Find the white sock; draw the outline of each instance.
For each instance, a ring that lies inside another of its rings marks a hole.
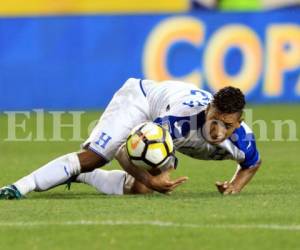
[[[28,175],[19,180],[14,184],[23,196],[32,191],[44,191],[61,184],[65,182],[72,176],[79,174],[81,169],[79,159],[77,153],[72,153],[65,155],[54,160],[50,162]]]
[[[94,187],[100,192],[106,194],[122,195],[128,186],[132,187],[130,186],[129,182],[133,182],[133,177],[129,176],[125,171],[117,170],[109,170],[111,171],[101,169],[97,169],[93,171],[88,173],[82,173],[77,177],[76,181],[79,182],[87,184]]]

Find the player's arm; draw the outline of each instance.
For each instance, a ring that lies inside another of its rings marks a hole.
[[[261,160],[260,155],[256,147],[254,135],[250,133],[251,134],[245,135],[245,139],[238,147],[243,151],[245,156],[243,162],[238,162],[238,166],[236,171],[230,182],[226,181],[227,182],[217,182],[216,185],[219,191],[224,194],[232,194],[239,193],[249,182],[253,177],[261,165]]]
[[[248,184],[259,168],[261,164],[261,160],[259,160],[256,164],[248,168],[242,168],[239,164],[236,171],[230,182],[224,181],[226,182],[216,182],[216,185],[220,193],[224,194],[225,195],[230,194],[234,194],[238,193]]]
[[[175,180],[171,180],[168,178],[163,178],[159,175],[156,176],[152,175],[147,171],[137,167],[132,164],[129,158],[125,148],[126,147],[122,146],[116,155],[116,158],[123,169],[131,175],[137,180],[142,183],[149,188],[162,193],[166,193],[170,192],[176,188],[178,186],[183,183],[187,180],[187,177],[179,177],[179,178]]]

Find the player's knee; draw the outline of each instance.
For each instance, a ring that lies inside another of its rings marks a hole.
[[[94,152],[89,150],[86,150],[78,154],[79,159],[81,168],[81,172],[88,172],[92,171],[97,168],[104,166],[107,162],[107,160],[102,157]]]
[[[129,193],[132,194],[148,194],[153,193],[153,190],[150,189],[140,182],[139,182],[135,180],[133,184]]]

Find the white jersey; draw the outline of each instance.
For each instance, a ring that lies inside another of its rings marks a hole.
[[[235,130],[231,137],[218,145],[213,145],[207,142],[202,135],[202,130],[205,120],[205,111],[209,103],[213,100],[213,96],[208,92],[200,89],[192,84],[174,81],[167,81],[157,84],[152,84],[152,87],[146,88],[147,93],[146,97],[148,100],[150,108],[150,114],[153,121],[160,124],[164,127],[168,129],[173,139],[176,150],[191,157],[203,160],[221,160],[230,159],[238,161],[241,166],[246,168],[255,165],[259,160],[259,155],[256,148],[254,136],[250,128],[243,122],[239,128]],[[146,82],[144,84],[150,84]]]
[[[173,139],[176,150],[191,157],[204,160],[220,160],[231,159],[237,161],[244,168],[248,168],[256,164],[259,160],[259,155],[256,149],[253,133],[245,123],[242,123],[240,128],[235,130],[233,135],[228,139],[218,145],[209,144],[203,137],[201,131],[203,125],[205,121],[205,110],[213,98],[209,92],[201,90],[192,84],[175,81],[168,81],[157,83],[153,81],[136,79],[130,78],[115,95],[103,114],[99,122],[89,138],[82,146],[88,147],[108,160],[111,160],[120,146],[124,143],[131,129],[140,123],[151,120],[159,124],[168,129]]]
[[[196,115],[201,111],[206,109],[207,105],[211,102],[212,96],[209,92],[202,90],[198,88],[193,84],[176,81],[167,81],[156,83],[152,81],[143,80],[142,84],[145,86],[145,94],[147,91],[146,97],[149,103],[149,109],[151,117],[154,121],[157,117],[172,116],[179,116],[183,117]]]

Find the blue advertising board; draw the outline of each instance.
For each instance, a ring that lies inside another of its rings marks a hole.
[[[246,94],[248,101],[258,103],[289,102],[293,103],[300,102],[300,10],[287,10],[283,11],[258,13],[235,13],[201,12],[185,14],[72,16],[0,18],[0,110],[21,110],[38,108],[51,109],[96,109],[105,107],[115,92],[127,78],[132,77],[158,80],[177,79],[191,82],[200,87],[213,92],[222,87],[230,84],[241,88]]]

